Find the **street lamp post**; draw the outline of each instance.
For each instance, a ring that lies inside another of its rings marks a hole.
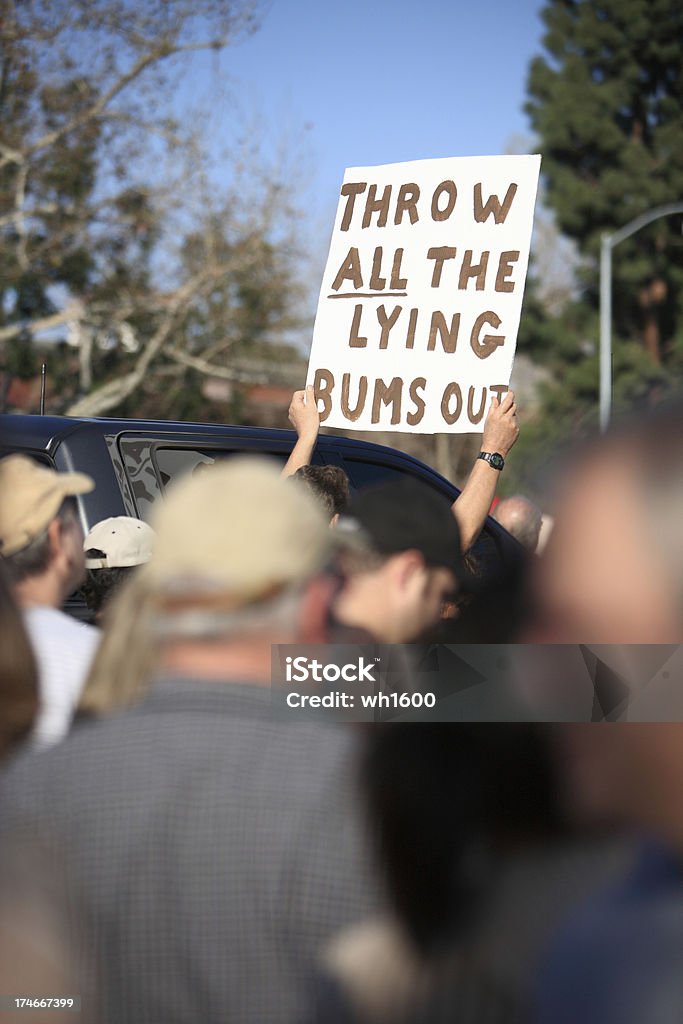
[[[631,221],[613,234],[603,234],[601,238],[600,271],[600,425],[603,432],[607,427],[610,419],[612,391],[612,353],[611,334],[612,312],[612,250],[621,242],[655,220],[677,213],[683,213],[683,203],[672,203],[651,209]]]

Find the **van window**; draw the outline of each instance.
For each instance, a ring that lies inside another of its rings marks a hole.
[[[251,454],[265,457],[276,463],[279,469],[283,468],[288,456],[280,452],[276,453],[252,452],[241,449],[230,450],[215,448],[185,448],[175,447],[171,448],[157,447],[154,451],[154,456],[159,473],[162,489],[178,477],[187,473],[198,474],[216,463],[235,456]]]
[[[147,521],[154,503],[170,483],[187,473],[197,473],[223,459],[242,454],[266,455],[254,447],[227,448],[193,445],[187,446],[163,444],[156,439],[145,439],[125,437],[118,441],[128,481],[132,490],[138,515]],[[277,452],[266,454],[279,466],[283,466],[289,453]]]
[[[381,463],[345,457],[343,465],[347,472],[353,489],[359,491],[375,484],[405,479],[407,475],[421,480],[426,483],[430,482],[412,473],[407,473],[402,469]]]

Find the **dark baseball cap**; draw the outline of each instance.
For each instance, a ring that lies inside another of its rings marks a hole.
[[[459,580],[465,575],[462,561],[459,530],[450,502],[432,488],[414,478],[406,477],[400,480],[377,484],[363,491],[352,500],[346,513],[340,518],[337,529],[341,534],[353,537],[355,533],[380,554],[392,555],[407,550],[418,550],[429,566],[449,568]]]

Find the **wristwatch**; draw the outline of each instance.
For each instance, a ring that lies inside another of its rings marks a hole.
[[[477,458],[487,462],[496,470],[500,471],[504,468],[505,462],[503,456],[499,453],[480,452]]]

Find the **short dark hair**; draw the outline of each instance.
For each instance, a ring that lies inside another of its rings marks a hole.
[[[86,577],[81,589],[88,608],[93,614],[98,614],[135,567],[116,567],[101,569],[88,569]],[[106,557],[103,552],[93,548],[86,551],[86,558],[95,558]]]
[[[20,550],[3,558],[10,582],[15,585],[30,577],[40,575],[46,571],[50,563],[51,554],[48,534],[49,522],[44,530]],[[78,506],[74,496],[66,496],[54,517],[64,524],[70,520],[78,520]]]
[[[308,488],[322,505],[331,518],[335,515],[340,514],[345,510],[349,501],[349,478],[345,471],[337,466],[317,466],[308,465],[298,469],[294,475],[294,479],[299,480]]]

